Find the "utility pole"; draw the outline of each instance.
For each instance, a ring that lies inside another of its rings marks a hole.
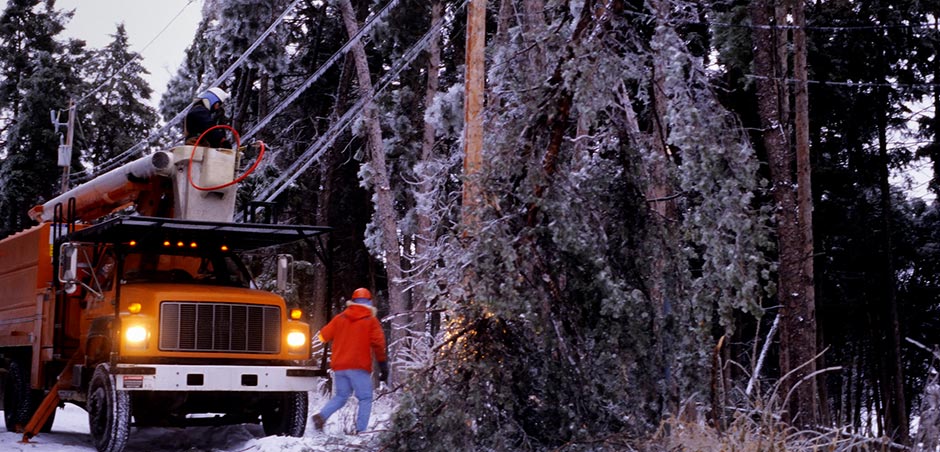
[[[68,189],[68,181],[70,173],[70,167],[72,156],[72,150],[74,134],[75,104],[73,99],[69,99],[68,118],[65,124],[67,128],[65,144],[60,144],[58,151],[58,166],[63,168],[61,183],[60,193],[65,193]],[[56,131],[63,124],[58,121],[58,116],[54,111],[51,118]]]
[[[466,39],[465,100],[465,118],[464,141],[465,145],[464,182],[462,197],[462,222],[465,234],[474,234],[478,227],[479,219],[476,212],[480,201],[481,191],[476,179],[482,166],[482,149],[483,139],[482,108],[484,104],[484,60],[486,0],[470,0],[468,5]]]

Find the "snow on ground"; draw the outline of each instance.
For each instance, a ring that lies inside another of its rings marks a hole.
[[[356,401],[353,397],[343,409],[334,414],[327,422],[324,432],[316,432],[308,419],[305,435],[301,438],[285,437],[266,437],[260,425],[245,424],[232,426],[173,428],[132,428],[125,452],[286,452],[372,450],[376,449],[378,433],[384,429],[393,409],[392,397],[379,395],[377,390],[370,422],[371,431],[360,435],[351,435],[346,432],[354,431],[354,419],[356,411]],[[56,418],[50,433],[41,433],[26,443],[21,443],[22,434],[7,432],[0,426],[0,451],[60,452],[92,452],[96,450],[89,435],[87,413],[82,409],[71,404],[67,404],[56,411]],[[315,391],[310,393],[309,414],[316,413],[329,398]]]

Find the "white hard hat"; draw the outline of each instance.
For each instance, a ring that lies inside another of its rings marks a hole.
[[[230,95],[225,91],[218,87],[214,87],[209,89],[205,92],[199,96],[199,98],[208,100],[210,106],[215,104],[216,102],[220,102],[224,103],[229,99]]]

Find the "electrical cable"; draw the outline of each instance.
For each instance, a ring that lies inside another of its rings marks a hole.
[[[398,65],[384,75],[377,85],[379,89],[374,89],[371,95],[361,97],[333,126],[312,145],[285,171],[275,181],[263,188],[261,192],[255,199],[262,199],[266,202],[272,202],[320,157],[335,141],[339,134],[352,124],[352,119],[377,95],[381,93],[400,72],[417,57],[430,40],[424,38],[416,44],[399,60]],[[431,31],[426,36],[431,37]]]
[[[90,92],[81,97],[78,101],[75,102],[76,107],[81,104],[87,99],[99,91],[116,76],[122,73],[134,63],[139,58],[135,57],[130,60],[126,64],[116,71]],[[138,52],[138,56],[144,52],[170,27],[195,0],[189,0],[169,22]]]
[[[207,87],[217,86],[234,73],[234,72],[250,55],[275,29],[286,17],[302,0],[294,0],[282,13],[252,44],[231,66],[208,85]]]
[[[193,146],[189,160],[187,174],[188,172],[188,180],[191,186],[196,189],[202,191],[209,191],[220,190],[236,184],[240,182],[253,172],[262,160],[265,152],[265,146],[263,142],[259,141],[260,145],[260,151],[253,165],[241,175],[229,182],[214,186],[204,187],[197,185],[194,181],[192,175],[192,168],[196,150],[204,137],[212,130],[221,128],[231,131],[236,140],[235,149],[239,149],[241,141],[240,137],[237,131],[229,125],[214,125],[200,134]]]
[[[430,42],[435,33],[439,32],[443,24],[443,19],[434,23],[426,34],[403,54],[394,67],[387,72],[378,82],[369,96],[363,96],[335,123],[309,147],[284,171],[273,181],[262,188],[260,192],[254,199],[272,202],[285,190],[325,152],[345,129],[352,123],[352,119],[370,102],[388,86],[394,78],[398,76],[405,67],[411,64]],[[464,0],[458,8],[464,7],[468,1]]]
[[[899,83],[877,82],[828,81],[818,80],[806,80],[806,83],[810,84],[826,86],[841,86],[859,88],[881,87],[898,88],[928,87],[935,88],[940,87],[940,83]],[[763,76],[752,74],[744,74],[745,77],[754,79],[784,81],[788,83],[799,83],[803,81],[793,78],[775,77]]]
[[[810,31],[862,31],[898,29],[921,30],[938,31],[938,24],[930,24],[926,23],[914,24],[846,25],[842,26],[830,25],[806,25],[802,26],[792,25],[755,25],[748,23],[735,23],[708,21],[682,20],[677,21],[665,23],[674,27],[678,25],[689,26],[696,26],[755,29],[770,30],[789,30],[802,29]],[[659,19],[656,15],[639,11],[623,10],[624,14],[651,19]]]
[[[293,102],[325,73],[330,68],[351,49],[353,45],[357,42],[387,15],[401,0],[390,0],[383,9],[376,14],[369,18],[362,28],[338,50],[331,55],[320,67],[286,98],[282,101],[269,113],[250,129],[245,135],[245,139],[248,140],[256,134],[264,127],[278,114]]]
[[[323,75],[326,69],[348,51],[355,39],[359,39],[363,33],[371,30],[376,18],[384,16],[400,0],[391,0],[382,11],[372,18],[341,50],[337,52],[313,75],[304,82],[301,87],[279,104],[272,113],[268,115],[245,135],[246,139],[252,137],[278,113],[295,100],[303,91]],[[248,57],[274,30],[298,4],[302,0],[294,0],[282,13],[225,72],[214,80],[210,86],[215,86],[232,74]],[[166,125],[129,149],[101,164],[100,172],[113,169],[137,151],[141,150],[146,144],[163,135],[188,112],[188,107],[168,121]],[[829,31],[840,30],[895,28],[935,28],[935,25],[880,25],[876,26],[845,26],[841,27],[807,26],[803,28]],[[736,27],[765,28],[746,24],[733,24],[717,22],[701,22],[687,21],[682,23],[686,25],[710,25]],[[80,180],[91,170],[85,170],[71,174],[73,179]],[[655,19],[655,15],[633,11],[625,11],[626,13]],[[183,11],[182,9],[177,15],[145,48],[155,41]],[[792,29],[797,26],[783,25],[769,25],[770,28]],[[837,82],[822,82],[814,81],[809,83],[841,84]],[[861,86],[860,84],[845,82],[844,86]],[[912,85],[913,86],[940,86],[934,84]],[[96,91],[103,87],[107,80],[94,90]],[[83,100],[95,92],[93,91],[82,98]],[[191,0],[183,9],[187,7],[195,0]]]
[[[161,128],[143,140],[116,156],[101,164],[101,167],[97,173],[104,172],[117,167],[137,151],[141,150],[149,143],[167,132],[187,114],[190,106],[188,106],[178,113]],[[271,33],[302,0],[294,0],[282,13],[252,44],[235,62],[231,64],[227,70],[221,75],[214,80],[210,86],[216,86],[223,80],[232,74],[248,57]],[[90,174],[89,170],[73,173],[74,178],[81,180],[80,175]]]

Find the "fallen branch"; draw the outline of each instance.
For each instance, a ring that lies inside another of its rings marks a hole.
[[[779,315],[775,317],[775,319],[767,335],[757,362],[752,373],[745,391],[745,395],[750,396],[756,382],[758,378],[769,350],[772,339],[776,333],[780,319]]]

